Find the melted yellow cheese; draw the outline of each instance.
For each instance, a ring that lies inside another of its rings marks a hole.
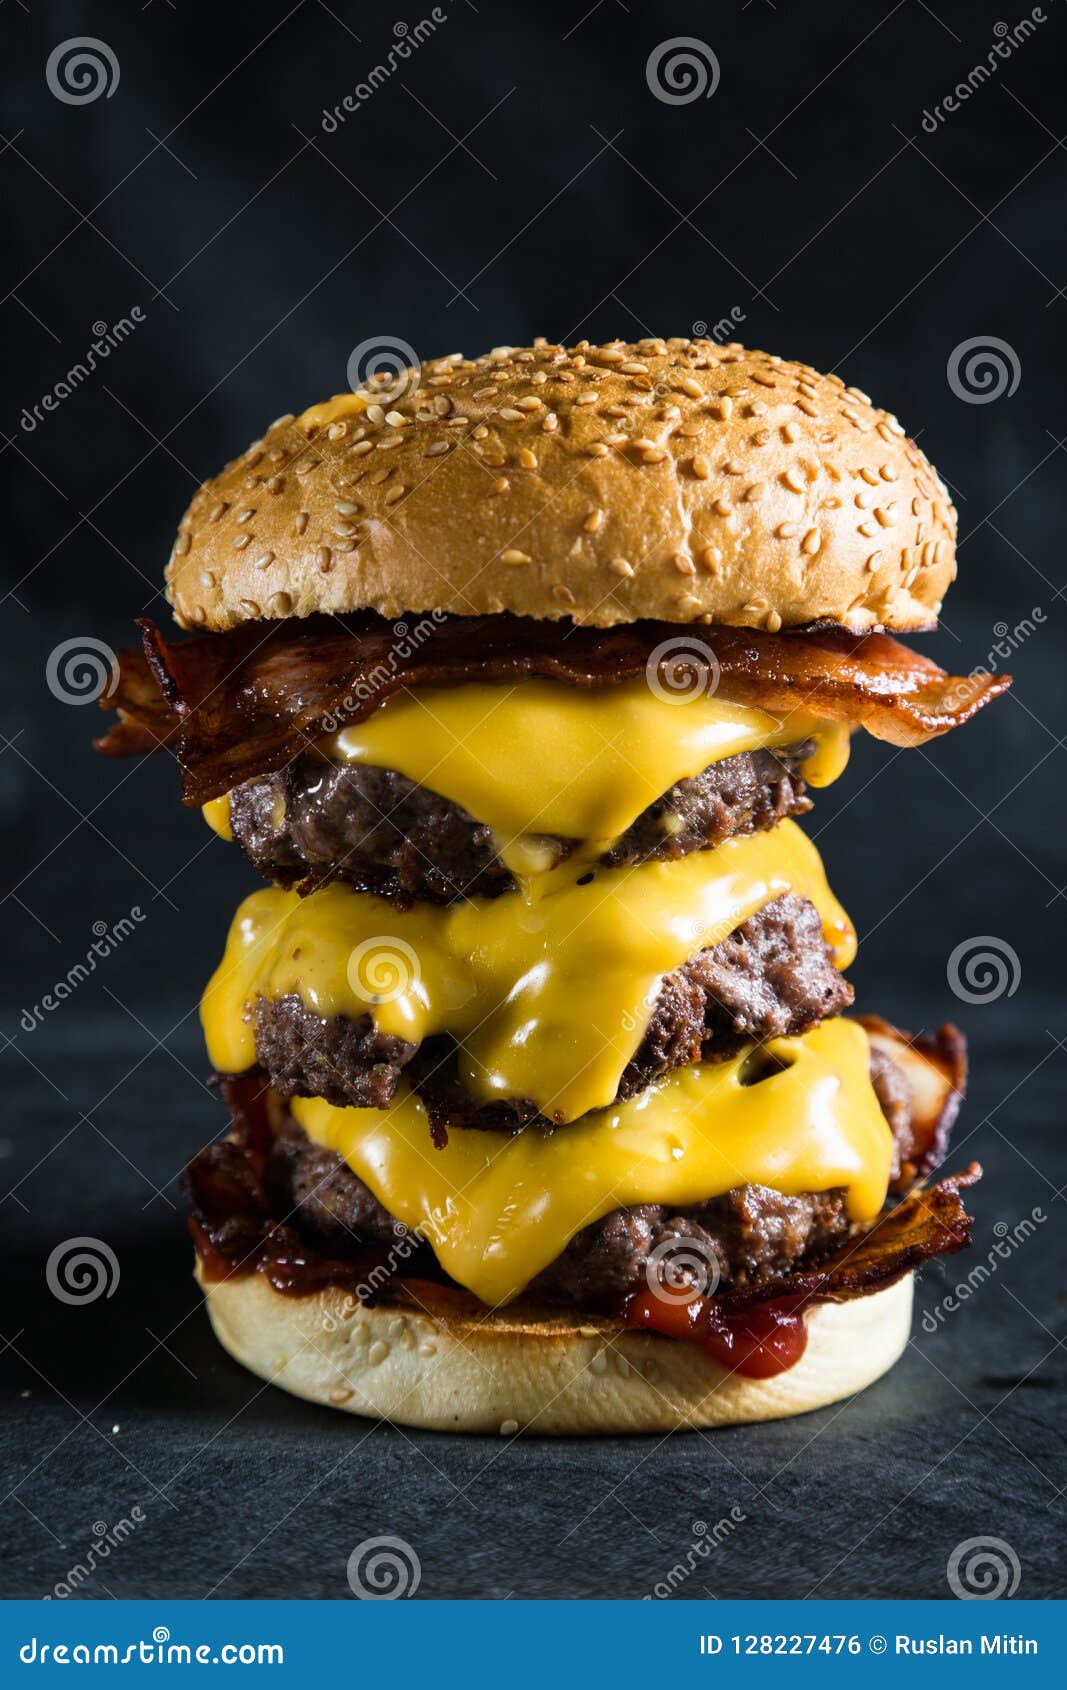
[[[545,1116],[567,1122],[613,1101],[622,1071],[641,1041],[662,976],[722,939],[766,904],[789,890],[812,900],[840,968],[854,956],[855,932],[826,882],[818,852],[794,822],[785,821],[772,831],[733,838],[716,849],[669,862],[596,872],[586,885],[555,874],[552,888],[531,903],[512,897],[468,900],[446,908],[422,903],[402,911],[390,902],[335,883],[307,897],[273,888],[248,897],[236,913],[223,959],[204,996],[202,1014],[211,1060],[220,1071],[239,1072],[255,1063],[254,1036],[244,1014],[251,999],[297,993],[309,1009],[322,1016],[371,1014],[380,1031],[417,1042],[443,1032],[459,1040],[459,1077],[482,1104],[509,1097],[532,1098]]]
[[[620,1206],[647,1203],[689,1206],[745,1183],[761,1183],[788,1194],[844,1188],[852,1220],[872,1219],[885,1199],[892,1148],[889,1130],[869,1081],[867,1035],[859,1025],[838,1018],[799,1038],[773,1040],[763,1049],[788,1066],[750,1085],[742,1083],[751,1050],[725,1062],[681,1069],[638,1097],[547,1135],[531,1130],[514,1136],[471,1130],[452,1131],[444,1149],[433,1149],[424,1107],[407,1093],[388,1111],[333,1107],[319,1099],[294,1100],[293,1112],[312,1140],[338,1151],[389,1212],[425,1238],[448,1274],[490,1305],[509,1300],[560,1254],[577,1231]]]
[[[800,711],[781,717],[714,697],[654,692],[643,677],[601,691],[581,689],[557,682],[527,681],[511,687],[474,683],[446,689],[425,688],[397,694],[363,721],[345,728],[320,745],[329,758],[394,769],[458,804],[493,831],[499,854],[517,876],[525,877],[555,863],[538,836],[550,835],[583,841],[583,860],[595,858],[646,809],[679,781],[694,776],[710,764],[742,752],[814,740],[816,749],[801,771],[813,785],[829,784],[848,761],[849,729]]]
[[[220,797],[210,800],[202,806],[202,814],[208,826],[221,838],[227,841],[232,841],[233,837],[230,815],[230,801],[229,794],[225,794]]]

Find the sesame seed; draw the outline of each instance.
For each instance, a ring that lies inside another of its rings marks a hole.
[[[241,608],[245,609],[251,617],[260,617],[262,613],[259,604],[253,600],[244,598],[239,601]]]
[[[791,468],[782,473],[781,480],[788,490],[798,494],[803,493],[807,487],[804,479],[798,470]]]
[[[691,558],[681,553],[674,553],[671,560],[674,568],[679,574],[690,576],[695,575],[695,566]]]
[[[722,517],[728,517],[732,511],[732,505],[726,498],[720,497],[712,502],[711,508],[713,512]]]
[[[439,441],[430,445],[423,456],[430,457],[437,456],[447,452],[451,449],[451,443],[446,441]]]
[[[521,550],[512,548],[504,551],[501,556],[503,562],[510,565],[522,565],[531,562],[530,556]]]
[[[857,532],[864,538],[872,538],[877,534],[878,529],[876,524],[869,522],[864,522],[858,526]]]
[[[261,571],[266,569],[273,561],[275,555],[273,551],[268,551],[259,555],[254,561],[254,567]]]
[[[597,458],[602,458],[608,456],[608,446],[598,443],[590,445],[587,449],[588,455]]]
[[[327,427],[327,438],[332,441],[343,439],[347,432],[347,423],[343,421],[336,421]]]
[[[519,450],[518,455],[518,459],[520,466],[528,470],[536,470],[538,467],[538,461],[533,451],[525,447]]]
[[[810,399],[802,398],[795,401],[796,408],[813,419],[819,415],[818,408]]]
[[[714,574],[718,572],[722,559],[722,553],[720,548],[708,545],[700,554],[700,559],[705,568]]]
[[[366,415],[369,421],[379,425],[385,421],[385,413],[382,406],[376,403],[368,406],[366,410]]]
[[[558,417],[554,412],[549,412],[542,421],[541,427],[543,432],[550,433],[555,432],[558,428]]]
[[[877,496],[876,492],[869,490],[862,490],[855,495],[854,503],[858,509],[865,510],[872,507]]]
[[[793,443],[799,438],[799,431],[796,425],[790,421],[781,426],[780,431],[781,438],[787,443]]]
[[[241,511],[235,517],[235,521],[242,524],[248,521],[253,517],[255,513],[254,509],[249,508]]]
[[[528,395],[516,402],[516,409],[521,412],[529,412],[536,411],[542,408],[543,403],[541,399],[532,395]]]
[[[887,507],[879,507],[875,508],[874,515],[880,526],[885,527],[890,527],[895,525],[897,520],[894,504]]]
[[[250,543],[251,535],[244,533],[235,537],[232,543],[235,549],[243,549]]]
[[[785,522],[778,525],[774,531],[776,537],[782,539],[787,539],[794,538],[800,532],[799,525],[791,522]]]
[[[506,476],[500,476],[495,480],[490,489],[491,494],[498,495],[504,493],[510,488],[510,482]]]
[[[892,482],[898,479],[898,468],[889,462],[880,466],[879,473],[885,481]]]
[[[181,531],[177,537],[173,549],[173,555],[176,557],[181,557],[187,554],[190,548],[191,542],[191,535],[186,531]]]
[[[642,454],[642,461],[649,464],[663,461],[668,455],[666,449],[656,446],[651,446],[643,449]]]
[[[524,413],[513,406],[502,407],[499,414],[505,421],[522,421]]]
[[[399,483],[390,488],[385,495],[385,504],[390,505],[396,503],[399,499],[403,497],[407,490],[405,484]]]
[[[332,530],[333,534],[344,539],[352,538],[357,532],[357,527],[353,522],[344,521],[335,524]]]
[[[802,551],[808,555],[814,555],[819,551],[821,544],[821,536],[818,529],[812,528],[805,535],[801,545]]]
[[[553,596],[565,603],[572,604],[575,602],[574,595],[568,586],[560,582],[555,582],[552,587]]]
[[[208,588],[213,587],[216,583],[216,576],[211,570],[202,570],[198,577],[201,585]]]
[[[695,477],[701,480],[707,480],[710,474],[710,465],[708,459],[702,455],[696,455],[692,460],[692,471]]]
[[[629,362],[619,365],[619,373],[623,374],[636,376],[647,375],[648,371],[647,365],[639,362]]]
[[[762,496],[767,488],[765,482],[757,482],[749,485],[744,494],[744,498],[746,502],[757,502]]]
[[[878,482],[878,477],[874,470],[865,465],[860,468],[859,473],[862,479],[871,486],[877,486]]]
[[[613,572],[623,577],[633,577],[635,573],[634,569],[627,559],[619,556],[612,559],[609,566]]]
[[[867,572],[873,572],[881,565],[884,560],[884,555],[882,551],[876,550],[871,553],[866,559],[865,568]]]
[[[305,534],[309,521],[309,516],[307,512],[302,510],[298,512],[294,519],[294,529],[298,536]]]
[[[726,421],[731,417],[733,408],[733,400],[729,395],[725,395],[720,398],[718,409],[718,416],[719,420]]]
[[[776,633],[781,629],[782,623],[782,617],[777,611],[772,609],[768,612],[766,620],[766,627],[769,632]]]
[[[385,414],[385,423],[394,428],[405,426],[407,420],[402,413],[394,409]]]
[[[472,433],[472,439],[480,441],[488,437],[489,433],[488,427],[483,424],[476,427]]]
[[[229,507],[227,502],[219,502],[212,510],[209,516],[209,521],[214,523],[220,520]]]
[[[603,522],[604,513],[602,509],[598,508],[593,508],[585,518],[583,526],[586,532],[595,533],[599,530]]]
[[[598,396],[595,392],[586,392],[578,395],[573,403],[578,406],[583,406],[595,404]]]
[[[269,602],[269,607],[278,616],[288,616],[293,609],[293,602],[289,593],[282,591],[273,594]]]
[[[371,451],[373,448],[373,442],[366,440],[362,440],[353,444],[350,448],[351,453],[355,455],[361,455]]]

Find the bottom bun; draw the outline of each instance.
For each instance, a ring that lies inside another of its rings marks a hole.
[[[196,1266],[215,1334],[232,1356],[260,1377],[306,1400],[405,1425],[446,1431],[549,1434],[640,1433],[765,1421],[810,1411],[848,1397],[878,1379],[899,1358],[910,1334],[913,1282],[910,1274],[880,1292],[839,1303],[815,1303],[807,1314],[808,1345],[799,1364],[772,1378],[756,1379],[725,1373],[696,1346],[633,1330],[603,1317],[574,1315],[521,1302],[490,1312],[469,1295],[419,1280],[368,1307],[352,1294],[332,1287],[306,1296],[281,1295],[258,1273],[208,1282]]]

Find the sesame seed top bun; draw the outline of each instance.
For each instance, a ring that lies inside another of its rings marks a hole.
[[[166,573],[170,601],[182,626],[221,631],[249,620],[373,609],[388,616],[436,610],[463,615],[502,612],[605,626],[647,618],[777,629],[824,621],[854,630],[931,628],[955,569],[955,510],[933,468],[894,418],[835,376],[737,345],[678,340],[497,349],[476,360],[447,356],[275,422],[263,438],[198,491],[182,523]]]

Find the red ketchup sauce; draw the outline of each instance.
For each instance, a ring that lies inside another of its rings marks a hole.
[[[804,1319],[805,1296],[793,1296],[774,1299],[731,1314],[724,1313],[714,1299],[698,1296],[689,1301],[665,1300],[650,1290],[641,1290],[626,1301],[621,1314],[626,1324],[700,1346],[723,1370],[752,1378],[770,1378],[798,1364],[806,1349],[807,1335]]]

